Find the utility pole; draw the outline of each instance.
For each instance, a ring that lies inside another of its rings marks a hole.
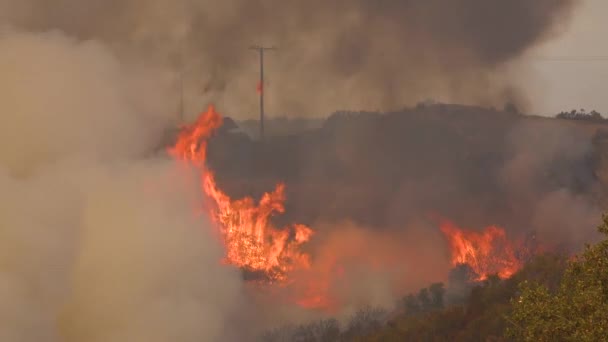
[[[184,76],[183,67],[183,63],[180,69],[179,84],[179,93],[180,91],[179,100],[178,118],[180,126],[184,121],[184,79],[183,81]]]
[[[184,97],[184,79],[185,59],[184,50],[181,42],[179,48],[178,63],[179,73],[178,88],[179,94],[178,111],[177,116],[178,114],[178,124],[180,125],[184,123],[184,114],[185,110]]]
[[[258,87],[258,90],[260,94],[260,140],[263,141],[264,139],[264,51],[269,50],[276,50],[276,47],[267,47],[255,45],[248,48],[251,50],[255,50],[259,52],[260,62],[260,79]]]

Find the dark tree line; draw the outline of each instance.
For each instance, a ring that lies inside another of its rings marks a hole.
[[[376,307],[367,306],[359,309],[351,316],[347,323],[342,326],[336,319],[324,319],[305,324],[295,325],[286,325],[266,332],[260,337],[260,341],[269,342],[325,342],[348,341],[355,341],[370,335],[381,331],[385,328],[388,314],[386,310]]]
[[[586,112],[584,109],[580,109],[580,111],[575,110],[571,110],[569,113],[564,111],[557,114],[556,118],[560,119],[575,120],[589,121],[596,122],[603,122],[607,120],[598,112],[594,110],[590,112]]]

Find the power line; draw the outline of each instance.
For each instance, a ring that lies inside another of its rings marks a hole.
[[[264,139],[264,52],[268,50],[276,50],[276,47],[267,47],[255,45],[248,49],[259,51],[260,67],[260,79],[258,87],[258,90],[260,94],[260,140],[263,141]]]
[[[547,62],[575,62],[608,61],[608,56],[597,55],[595,56],[542,56],[532,57],[531,59],[536,61]]]

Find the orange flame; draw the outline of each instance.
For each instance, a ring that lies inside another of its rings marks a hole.
[[[477,276],[474,280],[481,281],[486,279],[490,274],[495,274],[504,279],[509,277],[519,270],[522,266],[522,262],[517,258],[514,246],[507,238],[504,229],[496,226],[488,226],[481,232],[466,230],[460,228],[451,222],[445,220],[441,223],[440,228],[447,238],[450,245],[452,257],[451,264],[455,266],[466,264],[474,271]]]
[[[207,141],[222,124],[222,118],[211,105],[208,110],[200,115],[196,122],[191,125],[183,127],[174,146],[167,151],[175,158],[191,163],[197,167],[201,173],[203,192],[210,201],[208,212],[213,222],[220,233],[226,248],[225,262],[249,271],[263,274],[271,281],[286,281],[288,272],[300,268],[308,268],[310,264],[309,255],[300,252],[300,246],[309,240],[313,233],[312,229],[304,225],[297,224],[277,230],[268,219],[275,213],[284,213],[285,189],[284,184],[278,184],[273,192],[265,193],[257,204],[251,197],[234,200],[221,190],[216,183],[214,173],[206,167]]]

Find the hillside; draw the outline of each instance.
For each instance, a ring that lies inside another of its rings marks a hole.
[[[320,220],[354,220],[365,225],[383,227],[398,225],[405,217],[424,211],[438,211],[473,227],[490,221],[518,227],[529,223],[533,214],[522,201],[537,201],[537,195],[562,189],[574,194],[582,194],[596,204],[603,200],[607,150],[603,138],[593,139],[605,125],[521,115],[490,109],[457,105],[432,105],[389,113],[367,113],[347,112],[335,113],[326,120],[320,128],[304,130],[296,134],[270,136],[264,145],[252,140],[243,134],[222,134],[212,141],[209,156],[212,167],[217,171],[219,180],[233,196],[260,195],[278,181],[285,181],[288,193],[288,216],[285,220],[313,223]],[[529,167],[517,163],[530,163]],[[521,194],[529,190],[532,194]]]
[[[560,280],[567,257],[580,251],[585,243],[599,240],[596,228],[605,202],[608,141],[604,124],[526,116],[511,112],[457,105],[426,105],[390,113],[356,112],[336,112],[316,128],[306,127],[299,131],[289,126],[290,134],[272,134],[263,142],[253,140],[231,120],[208,142],[208,164],[222,190],[234,200],[252,196],[253,200],[231,201],[231,205],[248,211],[227,213],[229,220],[266,219],[268,213],[276,227],[301,223],[311,227],[312,238],[302,246],[312,265],[293,274],[293,283],[307,291],[310,284],[322,306],[301,306],[311,313],[360,308],[344,327],[331,320],[282,328],[280,323],[270,321],[268,341],[293,340],[292,335],[327,333],[345,340],[363,337],[373,340],[455,340],[503,340],[507,325],[504,316],[512,314],[512,299],[519,294],[518,285],[526,280],[539,280],[553,289]],[[287,201],[283,212],[281,203],[262,196],[281,182],[286,184]],[[439,220],[452,221],[464,245],[454,246]],[[253,284],[271,281],[262,274],[243,269],[243,279]],[[494,273],[477,267],[478,261],[494,270],[505,262],[513,262],[513,273]],[[297,240],[297,232],[291,233],[288,228],[280,231],[281,241]],[[378,309],[364,303],[376,303],[377,295],[384,297]],[[484,235],[489,230],[501,235],[499,241]],[[472,254],[460,262],[457,254],[464,251]],[[263,197],[260,211],[250,205]],[[333,340],[308,336],[301,341]],[[375,281],[385,282],[386,288],[375,288]]]

